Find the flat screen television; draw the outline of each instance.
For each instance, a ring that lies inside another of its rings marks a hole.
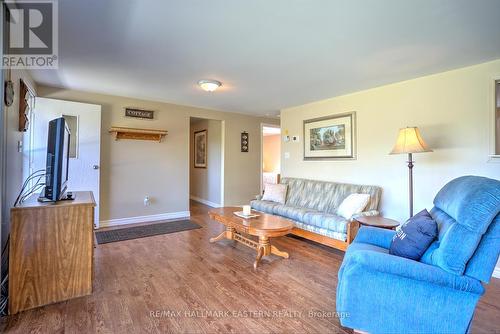
[[[64,196],[69,178],[69,146],[71,133],[63,117],[49,121],[48,134],[46,168],[46,174],[45,189],[40,196],[39,200],[44,201],[58,201],[64,198]]]

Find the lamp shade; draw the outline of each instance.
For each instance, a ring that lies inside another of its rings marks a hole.
[[[408,127],[406,128],[400,129],[396,143],[390,154],[418,153],[425,152],[432,152],[432,150],[428,148],[426,144],[422,138],[419,131],[417,127]]]

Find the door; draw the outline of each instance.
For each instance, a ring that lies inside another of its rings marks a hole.
[[[281,169],[280,165],[281,151],[281,130],[279,125],[261,124],[261,194],[264,192],[265,184],[269,183],[273,184],[280,183]]]
[[[61,117],[65,117],[70,128],[71,134],[69,169],[68,191],[92,191],[97,204],[95,211],[95,227],[99,228],[99,199],[100,157],[101,113],[101,106],[97,105],[36,97],[33,122],[33,138],[30,144],[32,153],[30,170],[35,171],[41,169],[45,169],[48,126],[50,120]]]

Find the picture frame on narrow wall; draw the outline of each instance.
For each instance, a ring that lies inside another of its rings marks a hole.
[[[194,168],[207,168],[207,130],[202,130],[194,132]]]
[[[356,159],[356,112],[350,112],[318,118],[303,121],[304,137],[304,160],[339,160]]]

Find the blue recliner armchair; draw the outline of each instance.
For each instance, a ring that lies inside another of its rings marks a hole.
[[[343,326],[372,333],[463,333],[469,330],[475,307],[484,290],[482,283],[488,283],[497,262],[500,250],[500,181],[477,176],[466,176],[455,179],[444,186],[434,199],[434,207],[430,213],[438,224],[439,236],[431,245],[419,262],[388,254],[394,231],[368,227],[362,227],[346,252],[338,277],[336,309],[345,316],[340,319]]]

